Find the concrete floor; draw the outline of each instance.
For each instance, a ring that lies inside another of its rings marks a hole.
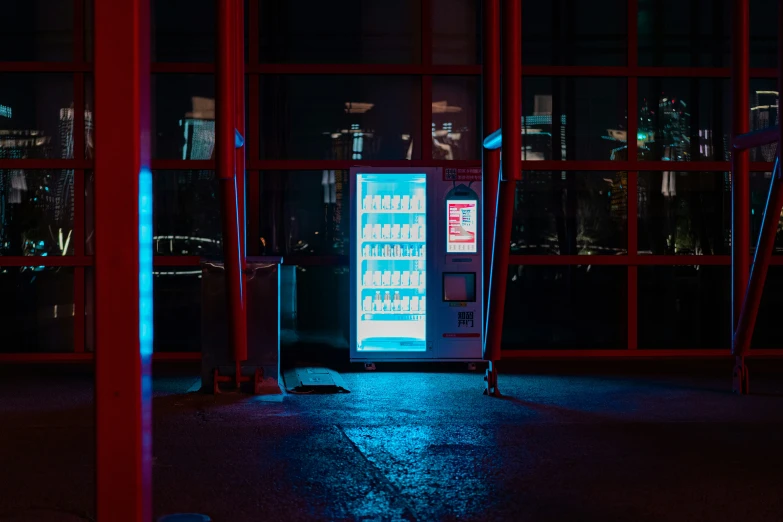
[[[481,373],[343,373],[350,395],[288,395],[278,402],[237,395],[212,396],[186,392],[197,381],[191,372],[168,373],[155,379],[154,426],[154,514],[188,511],[207,513],[216,522],[322,520],[700,521],[782,521],[783,515],[783,376],[755,376],[755,396],[731,396],[725,368],[720,373],[702,372],[696,376],[617,373],[598,375],[544,373],[500,376],[505,399],[483,398]],[[20,373],[16,370],[0,373],[0,520],[79,521],[94,517],[94,444],[91,381],[84,371]]]

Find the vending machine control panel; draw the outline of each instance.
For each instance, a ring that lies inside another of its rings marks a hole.
[[[441,276],[437,283],[440,299],[432,306],[438,315],[434,319],[438,327],[436,346],[436,359],[480,360],[482,356],[482,276],[481,173],[480,169],[444,169],[442,178],[436,185],[436,199],[441,211],[438,217],[438,255],[435,261],[435,269]]]

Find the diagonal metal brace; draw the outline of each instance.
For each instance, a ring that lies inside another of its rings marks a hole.
[[[735,357],[735,366],[733,374],[733,392],[741,394],[748,394],[748,370],[745,363],[745,356],[750,347],[768,269],[772,257],[777,229],[783,204],[783,186],[781,182],[781,171],[780,152],[778,152],[772,175],[760,233],[748,281],[736,330],[732,340],[732,352]]]

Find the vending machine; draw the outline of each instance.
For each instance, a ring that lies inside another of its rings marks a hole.
[[[477,361],[482,359],[482,281],[481,192],[480,169],[450,169],[428,168],[408,169],[358,168],[351,169],[351,254],[350,258],[351,326],[351,360],[372,363],[386,361]]]

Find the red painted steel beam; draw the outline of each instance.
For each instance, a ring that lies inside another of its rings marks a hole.
[[[755,130],[739,136],[734,139],[733,146],[734,150],[744,150],[773,143],[779,141],[780,131],[778,126]]]
[[[147,522],[151,520],[151,445],[152,441],[150,364],[152,352],[150,324],[143,322],[151,316],[151,236],[150,107],[150,27],[149,0],[95,2],[95,80],[96,156],[95,160],[96,306],[96,448],[97,520],[117,522]]]
[[[500,128],[501,121],[500,116],[500,70],[501,66],[500,47],[500,11],[499,0],[485,0],[483,4],[482,37],[482,105],[483,133],[482,140]],[[482,148],[483,206],[483,236],[484,240],[483,259],[483,294],[484,336],[486,341],[487,314],[494,241],[498,195],[498,186],[500,163],[500,151]],[[500,357],[499,349],[492,350],[484,343],[484,360],[497,361]],[[493,348],[499,348],[498,344]]]
[[[243,281],[240,240],[238,192],[236,170],[236,86],[236,43],[234,39],[236,22],[236,0],[219,0],[217,4],[218,9],[217,52],[217,126],[216,130],[217,162],[217,176],[220,186],[222,204],[223,244],[229,318],[232,345],[235,361],[239,363],[247,358],[244,299],[244,285]]]
[[[501,122],[503,145],[501,150],[502,166],[501,179],[498,183],[498,192],[494,233],[492,243],[492,259],[490,271],[485,340],[485,352],[492,354],[499,354],[502,337],[510,245],[510,238],[516,180],[521,177],[521,100],[522,92],[521,59],[521,0],[503,0],[501,13],[502,27],[501,40],[502,62]]]
[[[245,174],[246,168],[246,151],[245,92],[245,73],[244,42],[245,38],[244,27],[244,0],[234,0],[236,12],[235,39],[235,87],[236,91],[235,108],[236,129],[245,140],[244,144],[236,149],[236,165],[239,211],[240,253],[243,269],[245,265],[246,253],[246,205],[245,190],[246,178]]]
[[[733,150],[732,156],[732,332],[737,327],[749,273],[750,247],[750,223],[749,154],[747,150]],[[733,123],[732,142],[749,131],[749,0],[734,0],[732,16],[732,62],[731,67]]]
[[[606,171],[610,172],[627,171],[672,171],[672,161],[637,161],[583,160],[566,161],[546,160],[544,161],[524,161],[522,171]],[[264,171],[323,170],[347,170],[356,163],[351,160],[257,160],[250,158],[247,167],[251,171],[259,170],[263,176]],[[452,161],[432,160],[379,160],[371,162],[374,167],[404,168],[411,167],[448,167],[459,168],[482,167],[481,160],[456,160]],[[676,172],[727,172],[731,170],[731,163],[727,161],[694,161],[690,162],[677,162]],[[153,166],[155,170],[208,169],[214,168],[214,162],[196,160],[154,160]],[[773,164],[769,162],[754,162],[749,165],[752,171],[771,171]],[[6,161],[18,163],[25,160],[0,160],[0,166],[7,168],[25,168],[23,167],[4,167]]]
[[[234,64],[235,76],[234,84],[236,93],[235,102],[235,127],[242,139],[242,145],[235,148],[236,158],[236,179],[238,210],[237,212],[238,226],[240,266],[243,271],[240,277],[242,287],[241,322],[241,336],[242,340],[235,348],[236,379],[239,383],[242,361],[247,359],[247,291],[244,271],[247,262],[246,233],[246,160],[247,140],[245,124],[245,89],[244,24],[244,0],[234,0],[235,18],[234,40],[235,48]]]
[[[735,334],[732,341],[732,350],[734,355],[739,358],[744,357],[750,347],[769,265],[773,254],[774,246],[781,210],[783,206],[783,187],[781,183],[781,169],[779,161],[773,171],[765,210],[762,221],[761,231],[758,241],[753,264],[739,315]],[[746,392],[741,386],[739,391]]]
[[[736,358],[734,381],[735,392],[748,393],[747,372],[742,361],[750,347],[768,270],[774,249],[774,245],[783,205],[783,193],[780,146],[783,142],[781,132],[782,127],[778,126],[775,130],[777,134],[778,143],[776,163],[770,181],[769,191],[753,263],[736,325],[736,330],[732,340],[732,351]],[[778,25],[778,62],[779,66],[778,93],[783,86],[783,46],[783,35],[780,31],[783,27],[783,0],[779,2]],[[748,0],[737,1],[737,4],[745,4],[746,9]],[[735,137],[734,144],[739,141]],[[738,32],[742,29],[735,27]],[[734,154],[739,154],[735,149]],[[745,29],[749,24],[745,23]]]

